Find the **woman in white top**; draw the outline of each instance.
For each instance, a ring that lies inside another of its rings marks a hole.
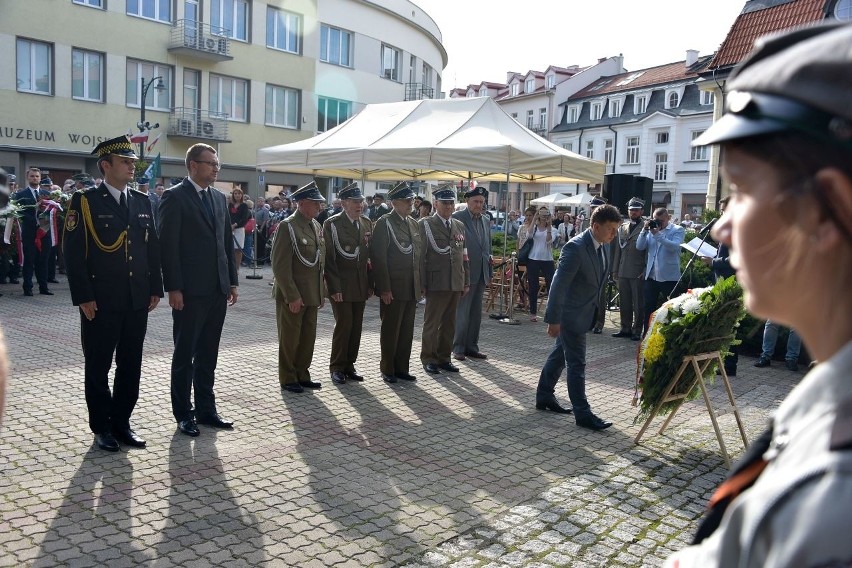
[[[533,244],[527,265],[527,278],[530,302],[530,321],[537,322],[537,309],[539,289],[539,277],[544,276],[546,283],[546,289],[550,288],[555,269],[552,250],[552,244],[557,237],[557,230],[551,226],[551,216],[549,210],[541,207],[535,215],[528,237],[533,239]]]

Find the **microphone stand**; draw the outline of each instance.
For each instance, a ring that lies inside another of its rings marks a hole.
[[[698,233],[704,235],[699,246],[693,253],[680,277],[666,299],[669,300],[672,298],[675,291],[683,279],[684,275],[688,272],[699,252],[705,243],[710,233],[710,230],[718,219],[718,217],[709,223]]]
[[[252,274],[247,274],[244,278],[253,280],[258,279],[263,279],[263,275],[258,275],[257,272],[258,245],[257,232],[257,224],[255,221],[255,225],[253,229],[253,252],[254,252],[252,260]],[[251,215],[254,215],[253,211]]]

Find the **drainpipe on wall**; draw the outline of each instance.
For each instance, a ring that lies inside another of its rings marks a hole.
[[[582,155],[581,153],[582,145],[582,138],[584,131],[584,129],[580,129],[580,134],[578,140],[578,150],[577,154]],[[577,183],[575,188],[575,194],[579,194],[579,183]],[[587,193],[589,188],[589,184],[587,184]]]
[[[612,125],[608,125],[608,129],[614,133],[613,154],[613,171],[610,173],[616,173],[615,169],[617,161],[617,131],[613,129]]]

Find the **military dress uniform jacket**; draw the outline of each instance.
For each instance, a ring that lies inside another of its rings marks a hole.
[[[65,220],[63,244],[69,286],[74,306],[96,300],[99,310],[136,310],[149,307],[151,296],[163,297],[163,283],[161,271],[160,246],[153,220],[150,201],[146,195],[134,190],[128,190],[127,211],[123,211],[105,185],[99,187],[74,193]],[[128,288],[130,293],[123,293]]]
[[[464,291],[464,287],[470,285],[469,262],[464,258],[465,236],[465,229],[463,223],[456,219],[450,218],[451,227],[448,229],[443,219],[436,214],[419,220],[422,244],[422,287],[428,291]]]
[[[373,267],[376,293],[391,292],[395,300],[417,301],[421,296],[421,249],[422,243],[417,222],[409,216],[404,219],[394,211],[379,218],[375,225],[371,246],[371,258]]]
[[[636,248],[636,243],[644,225],[644,220],[640,219],[632,231],[630,231],[630,221],[626,222],[620,226],[612,245],[613,259],[610,272],[617,274],[619,278],[638,278],[643,275],[646,266],[647,250],[640,250]]]
[[[466,247],[469,260],[472,286],[478,283],[488,284],[491,280],[493,275],[493,268],[491,262],[492,244],[489,217],[483,213],[478,220],[474,219],[470,211],[466,209],[453,214],[453,216],[464,224],[466,232]]]
[[[271,263],[275,280],[272,297],[278,301],[289,303],[301,299],[305,306],[317,307],[321,305],[326,294],[324,267],[325,259],[325,245],[320,225],[313,219],[309,219],[297,211],[281,222],[276,229],[271,256]]]
[[[322,231],[325,242],[325,272],[328,295],[343,293],[343,302],[365,302],[368,298],[368,291],[373,288],[372,272],[368,270],[370,253],[370,242],[373,230],[373,224],[368,217],[362,215],[358,218],[359,228],[357,229],[344,211],[330,217],[324,222]]]

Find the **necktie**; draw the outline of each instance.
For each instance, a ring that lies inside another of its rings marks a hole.
[[[602,270],[602,273],[605,273],[606,269],[606,261],[604,252],[603,248],[603,244],[598,247],[598,254]]]
[[[126,212],[127,210],[127,206],[126,195],[123,191],[120,193],[119,204],[122,210]]]
[[[202,190],[202,201],[204,205],[211,223],[215,222],[214,221],[214,216],[209,188]]]
[[[358,220],[355,220],[354,223],[355,228],[357,233],[360,229],[360,225]]]
[[[446,220],[445,222],[448,230],[451,230],[451,225],[449,220]]]

